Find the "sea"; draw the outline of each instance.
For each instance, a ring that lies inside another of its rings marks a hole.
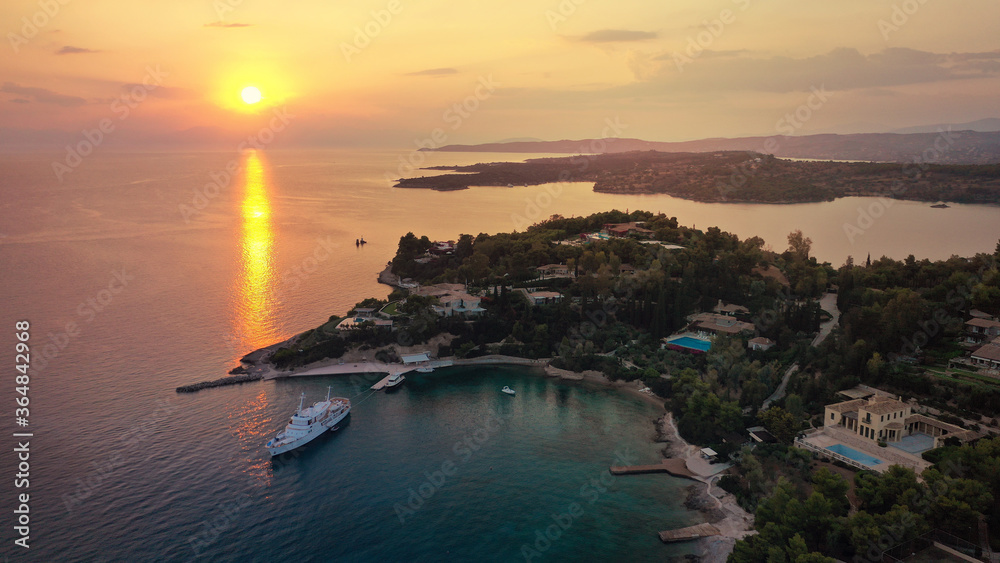
[[[610,478],[609,465],[656,462],[660,456],[653,422],[663,411],[639,398],[600,386],[552,380],[518,368],[455,368],[413,376],[396,393],[369,393],[370,378],[324,377],[258,382],[177,395],[176,386],[223,377],[245,353],[324,323],[366,297],[385,297],[391,289],[375,281],[405,232],[451,241],[463,233],[519,231],[551,215],[578,216],[611,209],[660,211],[701,229],[716,225],[745,237],[759,235],[776,251],[785,249],[787,233],[799,228],[813,240],[813,254],[838,266],[849,256],[940,258],[993,251],[1000,236],[1000,206],[966,205],[934,210],[925,203],[859,198],[795,205],[704,204],[663,196],[596,194],[588,183],[482,188],[445,192],[392,188],[395,177],[435,174],[418,167],[521,159],[545,155],[348,150],[226,152],[95,152],[59,178],[51,154],[0,154],[0,351],[4,439],[0,461],[0,554],[12,561],[660,561],[694,552],[694,545],[662,545],[655,532],[702,522],[703,516],[682,506],[689,482],[661,474]],[[329,390],[355,402],[349,421],[294,453],[273,461],[263,447],[300,403],[321,400]],[[28,358],[16,358],[16,345],[27,331]],[[30,365],[27,390],[16,377],[24,363]],[[499,393],[504,384],[517,390],[515,397]],[[13,543],[27,533],[29,549]],[[26,393],[27,407],[14,403]]]

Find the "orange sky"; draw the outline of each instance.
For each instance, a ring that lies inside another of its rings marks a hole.
[[[409,146],[440,128],[451,142],[486,142],[518,137],[549,139],[599,137],[609,117],[627,125],[622,135],[653,140],[775,134],[780,118],[804,104],[814,104],[810,118],[789,130],[795,133],[876,131],[929,123],[955,123],[1000,116],[1000,4],[994,0],[941,0],[804,2],[800,0],[699,0],[610,2],[602,0],[509,0],[505,2],[357,1],[178,0],[141,2],[113,0],[7,0],[0,5],[0,21],[7,40],[0,63],[0,141],[35,139],[42,142],[106,125],[114,129],[109,138],[128,143],[209,142],[255,132],[273,122],[275,107],[284,107],[291,120],[280,136],[288,144]],[[239,91],[246,85],[258,85],[266,99],[252,108],[240,102]],[[830,94],[824,103],[810,100],[811,89],[823,87]]]

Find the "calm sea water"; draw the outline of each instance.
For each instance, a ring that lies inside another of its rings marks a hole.
[[[848,254],[940,257],[991,250],[1000,234],[1000,208],[961,205],[943,210],[897,201],[852,246],[841,227],[872,201],[858,198],[820,204],[773,206],[708,205],[664,197],[593,194],[585,183],[523,188],[482,188],[450,193],[390,189],[383,177],[398,175],[398,152],[316,151],[261,154],[94,154],[59,183],[46,156],[0,156],[0,328],[0,359],[7,375],[5,397],[13,397],[14,321],[28,319],[31,326],[31,551],[13,548],[14,456],[2,455],[2,553],[14,560],[258,560],[511,560],[577,501],[584,511],[544,554],[546,559],[659,560],[690,548],[662,546],[653,533],[699,520],[680,506],[684,483],[662,475],[620,478],[604,493],[591,486],[622,453],[644,463],[658,458],[650,421],[657,413],[651,406],[604,389],[567,385],[512,370],[457,370],[416,377],[399,392],[358,402],[349,425],[316,441],[287,463],[273,464],[261,446],[286,420],[303,390],[311,401],[321,398],[329,384],[338,395],[356,396],[361,390],[346,377],[267,382],[176,396],[174,386],[222,376],[245,352],[316,325],[366,297],[389,293],[374,280],[407,230],[449,240],[462,233],[509,231],[551,214],[579,215],[612,208],[659,210],[702,228],[717,224],[744,237],[759,234],[779,250],[788,231],[803,227],[819,257],[840,263]],[[508,159],[522,155],[430,154],[427,165]],[[433,494],[401,523],[397,510],[430,479]],[[14,402],[8,398],[3,429],[14,433]],[[468,439],[481,448],[468,456],[455,444]],[[438,486],[436,472],[453,462],[454,472]],[[221,173],[233,161],[243,170],[227,181]],[[513,399],[498,392],[505,383],[519,390]],[[362,235],[370,244],[357,249],[353,241]],[[205,188],[214,174],[221,186]]]

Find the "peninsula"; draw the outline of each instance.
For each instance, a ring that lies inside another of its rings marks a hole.
[[[791,232],[784,252],[768,250],[757,236],[743,240],[714,226],[704,231],[686,227],[661,213],[612,211],[584,217],[553,217],[520,233],[462,235],[453,241],[434,241],[410,233],[400,238],[397,254],[378,278],[395,287],[387,299],[369,298],[320,326],[247,356],[242,371],[265,378],[342,374],[356,379],[360,391],[378,387],[383,374],[422,367],[427,371],[457,365],[520,365],[552,377],[616,385],[661,406],[668,412],[657,424],[665,458],[608,470],[626,480],[630,473],[671,473],[696,479],[686,505],[703,511],[712,526],[662,531],[664,541],[701,536],[702,552],[740,562],[761,561],[780,551],[783,560],[824,562],[886,551],[877,538],[894,533],[923,550],[931,543],[955,550],[998,543],[992,498],[1000,498],[1000,484],[992,468],[1000,461],[1000,362],[1000,251],[944,261],[880,259],[834,266],[811,257],[811,240],[800,231]]]
[[[567,157],[529,159],[523,162],[482,163],[466,166],[437,166],[427,170],[450,170],[458,173],[400,179],[395,187],[432,189],[445,191],[464,189],[473,186],[519,186],[571,181],[593,183],[595,192],[625,194],[662,194],[704,202],[764,203],[793,203],[826,201],[849,196],[872,196],[932,202],[1000,203],[1000,164],[984,165],[901,164],[865,162],[793,161],[755,152],[733,151],[702,153],[668,153],[654,150]]]

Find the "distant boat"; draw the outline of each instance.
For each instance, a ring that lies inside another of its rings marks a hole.
[[[420,373],[430,373],[434,371],[434,367],[421,367],[414,370]]]
[[[301,395],[299,408],[292,416],[285,429],[277,434],[273,439],[266,443],[266,447],[273,457],[306,444],[336,425],[346,417],[350,412],[351,407],[350,400],[346,398],[330,398],[330,387],[328,393],[326,400],[318,402],[307,408],[303,408],[305,393]]]
[[[938,203],[931,206],[933,208],[949,208],[950,206],[943,202]]]
[[[500,390],[504,393],[510,395],[515,395],[515,391],[508,386],[505,386]]]
[[[390,377],[386,383],[385,388],[386,392],[390,391],[400,385],[405,381],[405,377],[401,373],[396,373]]]
[[[513,185],[513,184],[507,184],[509,185],[506,187],[511,188],[515,187]]]

